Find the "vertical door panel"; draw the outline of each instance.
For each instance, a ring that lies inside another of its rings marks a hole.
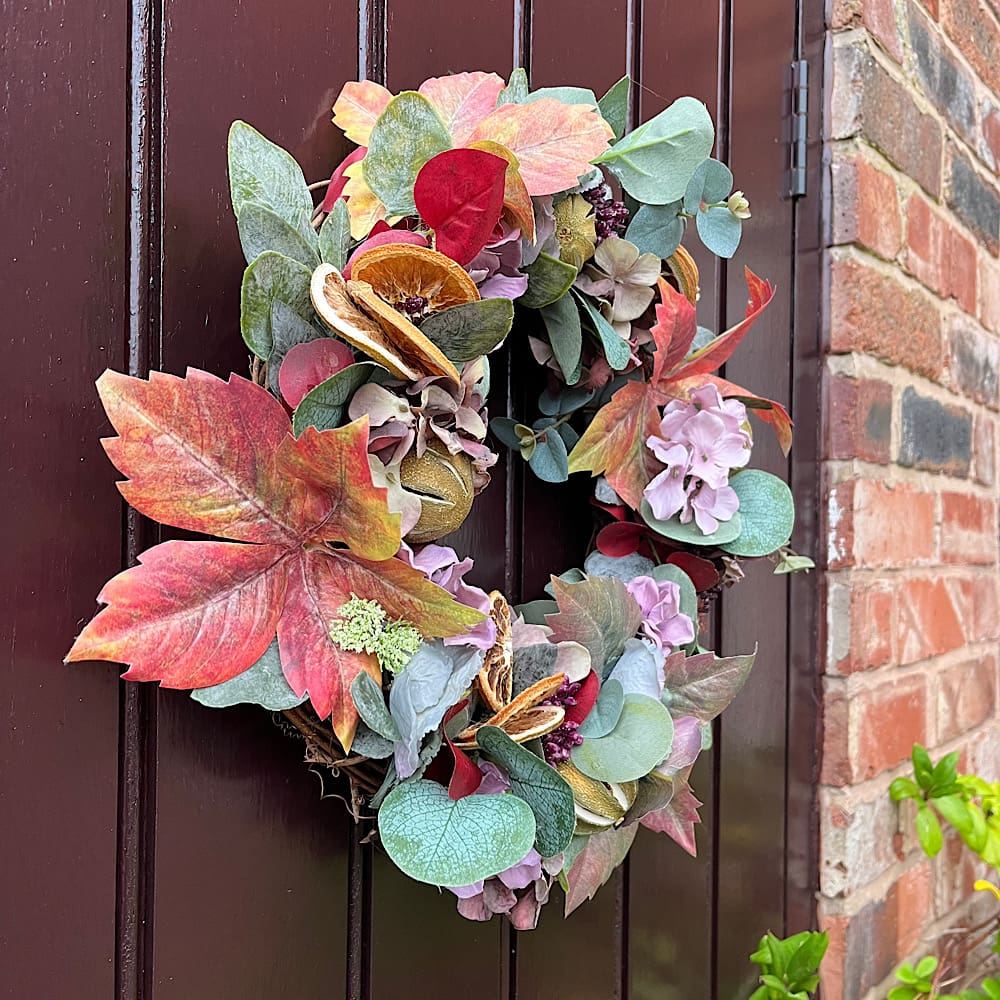
[[[157,1000],[215,996],[338,995],[345,980],[348,821],[339,800],[320,801],[318,780],[301,765],[302,748],[276,729],[266,712],[251,709],[214,712],[177,693],[163,692],[158,700],[154,980]],[[354,6],[303,0],[202,3],[167,0],[164,11],[163,52],[161,362],[164,369],[180,372],[189,364],[219,373],[247,373],[248,357],[239,335],[239,289],[243,266],[228,194],[226,139],[230,121],[242,117],[297,156],[311,182],[328,173],[337,153],[337,131],[329,124],[331,104],[341,84],[357,75],[357,15]]]
[[[2,525],[3,681],[5,720],[0,747],[0,832],[5,857],[0,867],[0,991],[12,997],[77,997],[81,1000],[105,1000],[114,993],[118,706],[118,679],[109,664],[61,664],[73,638],[98,609],[95,598],[104,581],[121,568],[122,503],[98,438],[109,430],[92,383],[105,367],[122,367],[127,336],[127,10],[105,0],[87,5],[57,1],[47,5],[7,5],[0,37],[8,84],[0,115],[3,156],[0,215],[3,219],[6,401],[2,426],[5,489]]]

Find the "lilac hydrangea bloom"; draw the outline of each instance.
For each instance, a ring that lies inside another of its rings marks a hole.
[[[525,292],[529,278],[519,270],[522,263],[522,242],[520,230],[512,227],[506,221],[501,221],[498,232],[494,234],[492,241],[468,264],[466,269],[479,288],[481,298],[503,298],[516,299]]]
[[[632,579],[625,587],[639,605],[643,615],[642,631],[661,651],[666,652],[689,645],[696,638],[693,620],[680,610],[680,587],[672,581],[658,581],[648,576],[639,576]]]

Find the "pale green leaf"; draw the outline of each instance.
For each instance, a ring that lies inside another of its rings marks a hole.
[[[500,93],[497,100],[497,107],[507,104],[525,104],[529,97],[529,88],[527,74],[523,67],[518,67],[512,71],[508,84]]]
[[[678,214],[682,206],[678,200],[665,205],[642,205],[632,218],[626,232],[626,238],[644,253],[651,253],[664,260],[676,251],[683,237],[685,228],[685,220]]]
[[[703,203],[713,204],[725,201],[731,192],[733,184],[733,175],[727,166],[714,158],[707,158],[697,166],[685,190],[683,201],[684,210],[690,214],[697,213]]]
[[[293,415],[293,433],[298,437],[306,427],[312,426],[319,430],[329,430],[340,426],[345,408],[356,391],[363,385],[372,380],[377,373],[386,371],[381,366],[373,362],[359,362],[339,371],[309,391],[300,402]]]
[[[549,429],[544,425],[551,424],[551,418],[544,418],[532,424],[535,431],[545,431],[544,435],[538,437],[529,455],[529,466],[538,478],[546,482],[565,482],[568,478],[568,454],[565,441],[556,429]]]
[[[319,262],[318,239],[310,227],[308,236],[266,207],[253,203],[247,203],[240,214],[237,223],[242,250],[248,263],[252,263],[264,252],[273,251],[284,255],[310,268],[314,268]]]
[[[740,243],[742,231],[742,223],[726,206],[713,206],[697,213],[696,224],[698,234],[706,248],[718,257],[729,259],[736,253]]]
[[[256,704],[272,711],[288,710],[302,704],[309,696],[304,693],[301,697],[296,695],[285,679],[281,666],[276,638],[258,661],[245,671],[227,681],[210,687],[195,689],[190,693],[193,699],[206,706],[216,708],[228,707],[240,704]]]
[[[331,211],[321,226],[318,239],[320,256],[323,262],[331,264],[341,272],[346,265],[350,246],[350,217],[346,202],[343,198],[338,198]]]
[[[631,357],[631,349],[627,341],[622,339],[611,324],[593,304],[589,298],[579,293],[574,289],[572,293],[583,310],[591,328],[597,336],[608,364],[614,371],[622,371],[628,364]]]
[[[352,699],[361,719],[375,733],[389,741],[396,742],[400,737],[399,731],[390,713],[381,687],[369,673],[361,671],[352,682],[350,688]]]
[[[577,276],[577,269],[571,265],[543,253],[532,264],[524,267],[522,271],[529,279],[526,290],[517,300],[518,304],[528,308],[538,309],[550,305],[563,297],[572,285]]]
[[[230,186],[233,209],[238,218],[247,204],[254,203],[265,207],[296,228],[301,228],[304,219],[307,225],[313,210],[313,202],[300,167],[288,152],[270,141],[245,122],[237,121],[229,128],[228,155]]]
[[[586,739],[572,751],[572,762],[585,774],[600,781],[617,782],[635,780],[648,774],[669,755],[673,739],[673,724],[670,714],[661,702],[642,694],[627,694],[625,698],[622,713],[614,729],[605,736],[594,739]]]
[[[578,379],[573,377],[579,370],[582,347],[582,330],[579,312],[570,296],[563,296],[540,310],[556,360],[567,383],[571,384]]]
[[[722,540],[717,544],[726,551],[739,556],[763,556],[775,551],[788,542],[794,526],[794,502],[789,486],[779,478],[762,470],[750,469],[731,476],[730,484],[740,499],[739,511],[732,520],[739,518],[740,531],[734,538]]]
[[[282,301],[276,299],[272,304],[271,326],[272,350],[267,359],[268,387],[276,394],[280,392],[278,378],[281,365],[288,351],[295,345],[328,336],[328,333],[319,330]]]
[[[608,735],[616,726],[621,716],[624,705],[625,693],[620,682],[614,679],[608,679],[601,686],[595,704],[578,729],[578,735],[587,738],[597,739]]]
[[[722,547],[726,543],[734,541],[740,535],[742,528],[740,512],[735,513],[729,521],[720,522],[715,532],[707,535],[702,533],[693,519],[688,523],[682,523],[677,514],[666,520],[657,519],[653,514],[645,498],[641,503],[640,514],[647,525],[666,538],[696,546]]]
[[[273,347],[272,318],[272,306],[275,301],[284,302],[296,315],[310,321],[314,313],[309,293],[311,270],[297,261],[276,252],[264,252],[245,270],[241,290],[241,304],[240,323],[243,339],[254,354],[263,359],[269,358]]]
[[[616,138],[621,138],[627,126],[628,112],[628,101],[631,84],[628,75],[620,78],[597,103],[602,116],[612,129]]]
[[[510,331],[513,321],[513,303],[507,298],[490,298],[458,305],[433,314],[420,324],[420,331],[453,362],[460,363],[473,360],[494,350],[501,344]]]

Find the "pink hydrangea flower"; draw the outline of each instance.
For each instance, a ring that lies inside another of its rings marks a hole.
[[[672,581],[658,581],[648,576],[636,576],[625,587],[639,605],[643,615],[642,631],[661,651],[666,652],[689,645],[696,638],[693,620],[680,610],[680,587]]]

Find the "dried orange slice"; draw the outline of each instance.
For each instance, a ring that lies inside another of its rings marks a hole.
[[[476,733],[483,725],[501,727],[514,742],[523,742],[540,736],[560,726],[565,716],[565,709],[559,706],[548,706],[539,704],[558,690],[565,681],[565,674],[559,673],[543,679],[526,689],[486,721],[470,725],[460,732],[454,741],[458,747],[473,748],[477,746]]]
[[[461,265],[433,249],[407,244],[385,244],[365,252],[352,263],[351,278],[356,281],[367,282],[379,297],[395,309],[406,306],[408,300],[425,299],[427,313],[435,312],[457,305],[479,300],[479,292],[473,280]]]
[[[511,701],[513,673],[512,619],[510,607],[503,594],[498,591],[494,591],[489,594],[491,605],[491,615],[496,627],[496,639],[492,648],[487,652],[483,666],[478,675],[478,686],[483,699],[495,714]]]

